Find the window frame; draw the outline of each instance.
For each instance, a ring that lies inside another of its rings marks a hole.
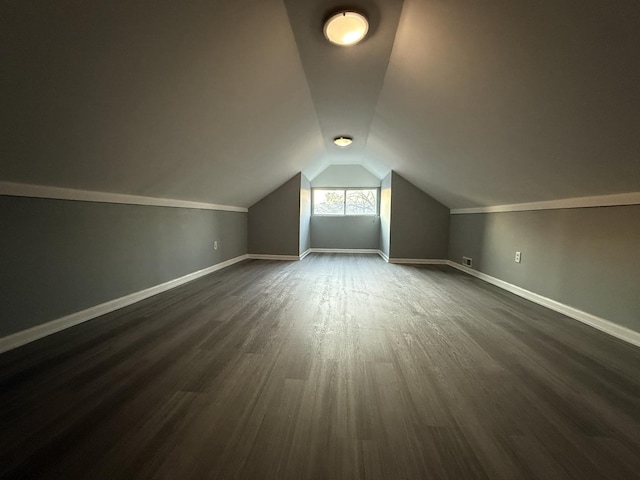
[[[337,218],[346,217],[379,217],[380,213],[380,187],[311,187],[311,198],[312,216],[325,217],[339,217]],[[346,214],[347,191],[356,191],[358,190],[371,190],[375,191],[376,199],[376,212],[369,214]],[[344,192],[343,213],[339,214],[324,214],[315,212],[315,190],[334,191],[340,191]]]

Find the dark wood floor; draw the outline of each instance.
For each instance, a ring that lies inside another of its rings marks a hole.
[[[447,267],[416,267],[391,265],[374,256],[313,255],[301,262],[249,261],[0,356],[0,474],[1,478],[122,479],[307,479],[640,479],[640,350],[565,317],[518,298]]]

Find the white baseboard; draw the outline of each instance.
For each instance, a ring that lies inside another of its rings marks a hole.
[[[260,254],[249,254],[248,257],[250,259],[268,260],[289,261],[296,261],[300,260],[300,256],[296,255],[282,255]]]
[[[394,264],[412,264],[435,265],[448,265],[448,260],[438,259],[419,259],[397,258],[389,258],[387,262]]]
[[[247,259],[248,255],[242,255],[231,259],[167,282],[89,308],[28,329],[0,338],[0,354],[57,332],[119,309],[179,286]]]
[[[300,256],[288,255],[243,255],[164,283],[60,318],[4,337],[0,338],[0,354],[57,332],[127,306],[240,262],[249,258],[275,260],[285,260],[294,261],[303,258],[311,252],[329,249],[309,249]],[[445,264],[533,302],[577,320],[634,345],[640,347],[640,333],[602,318],[561,303],[491,276],[449,260],[401,259],[389,259],[384,252],[379,250],[363,251],[358,249],[356,253],[378,253],[386,262],[404,264]]]
[[[448,265],[448,260],[438,259],[421,259],[399,258],[391,258],[386,255],[382,250],[378,250],[378,254],[388,263],[396,264],[419,265]]]
[[[397,258],[389,258],[382,250],[376,249],[311,249],[312,252],[325,253],[355,253],[378,254],[385,262],[395,264],[413,264],[436,265],[447,265],[449,260],[437,259],[419,259]]]
[[[249,254],[248,259],[272,260],[291,261],[302,260],[311,253],[331,253],[354,254],[375,254],[380,252],[376,249],[340,249],[318,248],[309,248],[299,256],[293,255],[283,255],[261,254]]]
[[[348,249],[326,248],[311,248],[311,253],[331,253],[354,254],[376,254],[380,251],[377,249]]]
[[[561,303],[517,286],[460,264],[452,261],[447,261],[447,264],[459,270],[489,283],[521,297],[560,313],[579,321],[627,342],[640,347],[640,333],[602,318]]]
[[[308,255],[313,251],[311,250],[313,249],[309,248],[299,256],[299,259],[302,260]]]

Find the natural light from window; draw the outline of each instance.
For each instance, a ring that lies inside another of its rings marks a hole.
[[[377,215],[377,189],[321,189],[317,188],[313,190],[313,215],[337,216],[354,215]]]

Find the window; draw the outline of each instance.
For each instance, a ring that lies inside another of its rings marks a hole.
[[[377,215],[377,190],[369,189],[365,190],[360,189],[356,190],[346,190],[345,215]]]
[[[378,189],[322,189],[318,188],[313,190],[313,215],[335,216],[356,215],[377,215],[378,211],[377,207]]]

